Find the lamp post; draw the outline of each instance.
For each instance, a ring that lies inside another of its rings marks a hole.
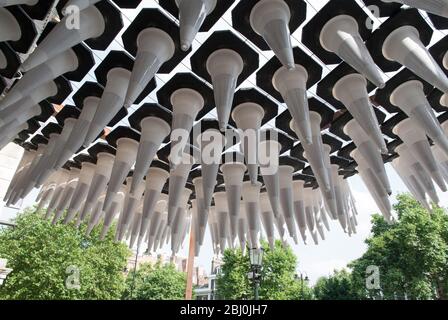
[[[304,297],[304,283],[309,281],[309,279],[306,273],[305,274],[305,278],[304,275],[301,271],[298,271],[300,275],[301,289],[301,296],[303,300],[305,300]],[[296,273],[296,280],[299,276],[298,273],[297,275]]]
[[[252,280],[254,288],[254,300],[259,300],[259,290],[260,284],[262,277],[261,273],[262,269],[262,262],[263,258],[264,250],[263,248],[253,248],[249,250],[249,255],[251,266],[251,270],[248,275],[250,280]]]

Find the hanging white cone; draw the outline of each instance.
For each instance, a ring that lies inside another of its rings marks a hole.
[[[151,220],[156,206],[158,201],[166,197],[166,195],[160,194],[170,174],[167,171],[157,167],[152,167],[148,169],[146,177],[146,182],[144,196],[142,225],[141,228],[138,241],[139,246],[143,238],[145,233]]]
[[[89,129],[91,122],[93,119],[98,106],[100,102],[99,98],[91,96],[84,99],[82,108],[81,113],[74,127],[70,136],[65,144],[62,148],[59,157],[56,162],[56,167],[60,167],[74,154],[79,150],[83,143]]]
[[[129,229],[132,224],[133,219],[136,212],[139,206],[146,185],[144,181],[142,181],[137,188],[134,194],[130,194],[129,189],[125,199],[122,213],[121,213],[123,217],[121,221],[120,229],[117,233],[118,237],[117,240],[122,241],[126,233]]]
[[[369,99],[368,93],[366,87],[367,87],[367,83],[364,77],[358,74],[350,74],[341,78],[333,87],[333,96],[344,104],[344,105],[353,117],[359,124],[364,131],[381,151],[383,154],[387,154],[387,150],[386,143],[379,126],[378,120]]]
[[[328,220],[329,213],[328,213],[323,200],[320,190],[317,188],[318,189],[314,189],[314,199],[316,206],[317,204],[317,209],[320,213],[321,220],[328,232],[329,230],[330,232],[330,228]]]
[[[16,127],[3,137],[0,138],[0,150],[2,149],[13,140],[15,136],[23,130],[25,130],[29,128],[28,124],[26,123]]]
[[[260,194],[260,198],[261,216],[261,220],[268,240],[269,246],[273,251],[274,247],[274,218],[269,197],[267,193],[265,192]]]
[[[40,200],[36,209],[36,213],[37,211],[38,213],[48,204],[54,193],[56,185],[54,184],[52,184],[45,192]]]
[[[196,242],[197,240],[201,246],[204,240],[205,231],[208,219],[209,209],[205,208],[204,200],[203,196],[204,192],[203,185],[203,177],[197,177],[192,180],[195,190],[196,199],[194,208],[196,211],[197,227],[196,225],[195,229],[197,236]]]
[[[71,222],[81,207],[87,196],[88,190],[89,192],[89,187],[92,181],[94,173],[95,173],[96,165],[92,163],[86,162],[82,164],[82,167],[79,176],[79,180],[76,186],[76,188],[70,201],[65,219],[64,220],[64,224],[67,224]]]
[[[147,28],[140,32],[137,38],[137,42],[138,50],[132,73],[127,90],[126,97],[124,104],[126,108],[130,107],[137,99],[164,63],[173,57],[175,50],[175,45],[169,34],[162,30],[157,28]]]
[[[280,198],[280,202],[283,214],[289,234],[293,239],[296,244],[298,243],[294,219],[294,206],[293,202],[294,200],[292,186],[292,176],[294,169],[292,166],[282,165],[278,167],[279,172],[279,176]]]
[[[131,235],[129,243],[129,248],[133,248],[136,240],[139,235],[139,231],[141,227],[142,219],[141,207],[140,207],[136,214],[134,218],[133,224],[131,232]]]
[[[440,104],[445,107],[448,107],[448,95],[447,93],[443,95],[442,96],[440,99]]]
[[[312,144],[312,137],[309,115],[309,109],[306,84],[308,79],[308,72],[303,66],[296,64],[294,70],[288,70],[287,68],[283,67],[279,69],[274,73],[272,81],[274,87],[282,96],[296,124],[304,143],[308,144]]]
[[[210,210],[208,218],[208,224],[210,231],[212,242],[213,250],[216,255],[219,254],[219,235],[217,230],[217,226],[215,214],[215,207],[211,207]]]
[[[249,181],[243,183],[243,188],[242,192],[245,205],[245,209],[248,228],[249,232],[250,244],[252,248],[259,248],[260,219],[260,195],[261,183],[257,181],[255,184]]]
[[[392,93],[390,97],[391,103],[397,106],[406,113],[407,116],[415,121],[414,123],[424,130],[427,136],[430,137],[448,156],[448,139],[436,117],[433,110],[428,101],[423,91],[423,85],[420,81],[412,80],[404,83],[397,87]]]
[[[139,142],[133,139],[124,137],[117,140],[117,145],[115,161],[112,170],[107,190],[106,197],[104,201],[104,205],[103,210],[107,211],[115,195],[126,178],[128,174],[135,162],[139,146]]]
[[[37,4],[39,0],[0,0],[0,7],[4,7],[16,5],[24,5],[33,6]]]
[[[73,8],[75,8],[80,11],[85,9],[101,1],[102,0],[69,0],[64,6],[62,10],[62,14],[65,16],[70,14],[73,12]]]
[[[24,75],[11,89],[6,96],[1,102],[2,107],[7,107],[27,96],[32,92],[42,85],[53,80],[62,75],[68,72],[74,71],[78,68],[79,64],[78,58],[75,52],[71,48],[61,53],[30,71],[24,74]]]
[[[264,109],[259,104],[248,102],[239,105],[234,108],[232,114],[232,118],[235,122],[242,135],[241,144],[244,154],[249,175],[252,183],[255,184],[258,176],[258,161],[257,157],[258,153],[259,132],[265,113]]]
[[[173,114],[171,140],[172,141],[171,146],[170,161],[175,167],[181,160],[181,155],[188,141],[189,136],[198,113],[204,106],[204,100],[201,94],[192,89],[183,88],[175,91],[171,96],[171,103],[173,107]]]
[[[230,230],[233,236],[237,233],[237,225],[239,216],[241,215],[240,210],[240,205],[242,193],[242,187],[244,176],[246,170],[246,166],[240,162],[237,161],[233,162],[228,162],[223,164],[220,168],[222,173],[223,173],[227,198],[230,217]]]
[[[374,62],[359,33],[359,26],[355,18],[349,15],[340,14],[336,16],[328,21],[324,26],[321,31],[319,40],[323,48],[338,55],[340,58],[378,87],[383,88],[385,84],[379,68]]]
[[[443,17],[448,18],[448,2],[445,0],[381,0],[386,3],[395,2],[400,3],[412,7],[423,10],[430,13]]]
[[[305,213],[307,226],[310,233],[313,239],[313,241],[316,245],[318,244],[318,240],[314,213],[313,204],[313,190],[310,188],[304,188]]]
[[[347,220],[346,218],[347,214],[346,209],[344,205],[344,201],[345,202],[343,189],[340,183],[342,178],[339,175],[339,171],[338,173],[339,168],[338,165],[331,165],[331,169],[332,177],[334,188],[336,198],[337,212],[337,217],[340,224],[344,231],[345,232],[347,232]]]
[[[183,226],[185,222],[187,216],[187,212],[186,210],[190,196],[193,191],[187,188],[183,188],[183,189],[176,215],[171,227],[171,249],[173,254],[177,253],[177,248],[179,244],[182,237]]]
[[[83,145],[87,147],[92,143],[123,106],[126,92],[131,74],[129,70],[118,67],[110,70],[107,75],[107,83],[93,119],[90,124],[90,126],[85,138]]]
[[[0,42],[13,41],[11,42],[19,41],[22,37],[22,31],[20,25],[20,21],[15,17],[13,13],[6,9],[0,9],[0,38]],[[0,8],[3,0],[0,2]]]
[[[238,218],[238,231],[237,229],[239,244],[240,242],[240,248],[243,254],[244,254],[246,247],[247,242],[246,239],[247,229],[248,231],[247,222],[245,207],[243,200],[240,203],[240,214]]]
[[[351,138],[352,138],[357,148],[363,157],[377,177],[382,184],[385,190],[389,195],[392,191],[388,177],[385,169],[383,160],[379,150],[377,146],[373,142],[370,138],[365,132],[360,124],[354,119],[352,119],[345,125],[343,129],[346,134]]]
[[[167,200],[163,199],[163,200],[158,201],[155,208],[153,217],[152,218],[149,226],[148,235],[148,250],[151,250],[153,247],[157,232],[159,229],[162,223],[163,218],[164,216],[166,221],[166,215],[165,211],[167,207]]]
[[[215,201],[215,212],[218,224],[219,229],[219,233],[220,251],[223,252],[225,251],[229,231],[229,212],[227,200],[226,192],[219,192],[212,194]],[[230,246],[230,242],[228,245]]]
[[[26,72],[32,69],[54,57],[60,53],[90,38],[96,38],[100,36],[106,31],[105,29],[106,25],[104,17],[96,6],[91,6],[79,12],[79,28],[68,28],[66,27],[73,24],[70,22],[71,16],[65,17],[57,24],[38,46],[25,61],[22,65],[21,69]]]
[[[304,193],[304,186],[305,182],[301,180],[293,180],[293,187],[294,209],[295,219],[296,223],[301,235],[304,244],[307,244],[307,240],[306,231],[307,227],[306,222],[305,208]]]
[[[91,213],[87,226],[85,235],[89,237],[93,229],[99,222],[104,212],[102,209],[105,197],[105,196],[104,192],[98,199]]]
[[[234,94],[236,90],[238,78],[243,69],[244,63],[240,55],[235,51],[228,49],[221,49],[212,53],[208,58],[206,63],[207,71],[211,75],[213,87],[215,103],[218,115],[219,126],[221,131],[224,131],[228,123],[232,107]]]
[[[32,118],[41,114],[42,113],[42,109],[40,105],[36,105],[28,109],[22,111],[20,107],[13,112],[9,112],[9,108],[4,110],[0,111],[0,118],[3,120],[0,120],[0,137],[4,137],[9,136],[17,131],[17,128],[21,127],[27,121]]]
[[[416,160],[421,164],[443,192],[447,191],[447,188],[438,164],[435,159],[433,154],[432,154],[429,142],[425,133],[421,128],[417,127],[412,119],[405,119],[393,128],[393,132],[400,137]]]
[[[289,26],[289,22],[291,17],[291,13],[288,4],[282,0],[261,0],[254,5],[250,14],[250,24],[252,28],[257,34],[261,35],[282,64],[284,66],[289,69],[294,69],[295,64],[291,41]]]
[[[48,207],[46,212],[45,219],[49,219],[54,210],[57,206],[62,197],[64,188],[66,187],[67,181],[70,175],[70,171],[66,169],[62,169],[58,180],[58,184],[56,188],[53,196]]]
[[[171,169],[169,180],[169,190],[168,213],[168,217],[167,224],[170,228],[173,221],[174,221],[181,197],[182,189],[186,186],[187,179],[194,161],[194,158],[190,155],[186,153],[182,153],[182,157],[180,162],[173,171]]]
[[[102,230],[100,235],[100,239],[103,241],[109,231],[112,224],[117,214],[118,214],[122,211],[124,203],[126,192],[127,187],[124,185],[122,185],[119,192],[116,195],[112,204],[112,205],[109,210],[105,212],[104,216],[104,220]],[[118,229],[118,225],[117,223],[117,227]]]
[[[398,62],[426,81],[445,93],[448,92],[448,78],[421,41],[419,31],[413,26],[406,25],[396,29],[389,34],[383,43],[382,50],[384,57],[389,60]]]
[[[428,195],[431,200],[437,204],[439,203],[439,199],[433,182],[421,164],[417,161],[408,148],[405,144],[403,144],[396,148],[396,152],[398,153],[403,164],[402,165],[407,168],[410,172],[410,174],[414,176],[415,180],[423,187],[424,191]]]
[[[440,166],[440,168],[445,179],[446,183],[448,183],[448,158],[443,152],[437,145],[432,145],[431,148],[433,154],[437,162]]]
[[[213,11],[216,6],[217,0],[177,0],[176,3],[179,9],[180,40],[181,49],[185,51],[189,50],[206,17]]]
[[[31,150],[25,150],[20,161],[19,165],[18,165],[15,173],[5,194],[3,201],[5,202],[9,199],[12,192],[14,190],[17,183],[25,172],[37,154],[37,150],[29,149]],[[36,199],[37,202],[40,199]]]
[[[86,199],[83,208],[78,217],[77,224],[78,226],[87,216],[93,208],[94,205],[101,194],[105,189],[109,180],[113,165],[114,164],[115,156],[109,153],[103,152],[97,154],[97,164],[95,169],[95,173],[92,179]]]
[[[132,194],[147,172],[155,156],[163,141],[169,134],[171,129],[169,124],[165,121],[156,117],[146,117],[141,122],[141,137],[135,166],[131,188],[131,192]]]
[[[325,203],[325,209],[328,210],[330,215],[333,220],[336,220],[338,216],[337,199],[335,193],[335,185],[332,174],[331,169],[330,152],[331,154],[331,146],[327,144],[322,144],[322,150],[324,158],[325,167],[328,174],[330,185],[330,190],[321,190],[322,195]]]
[[[68,206],[76,188],[77,184],[79,180],[81,170],[76,168],[71,168],[70,173],[70,175],[66,186],[61,197],[61,201],[57,204],[54,217],[52,223],[52,224],[56,224],[61,217],[65,210]]]

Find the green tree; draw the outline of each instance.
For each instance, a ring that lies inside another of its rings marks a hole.
[[[406,193],[398,196],[398,202],[394,207],[399,220],[393,224],[387,224],[381,216],[375,215],[372,220],[372,235],[366,241],[368,248],[362,257],[352,262],[349,266],[353,271],[353,284],[359,294],[371,299],[401,299],[405,298],[412,299],[446,299],[448,284],[448,217],[444,209],[437,207],[430,213],[420,206],[418,202]],[[379,268],[379,289],[366,290],[366,271],[369,266],[375,266]]]
[[[0,290],[0,299],[29,299],[38,300],[67,299],[119,299],[124,289],[125,281],[123,272],[126,266],[130,252],[124,244],[114,242],[112,230],[103,241],[99,239],[99,227],[95,228],[90,237],[85,237],[85,225],[81,226],[79,230],[72,225],[65,225],[59,224],[53,225],[48,221],[42,218],[42,213],[37,213],[32,209],[28,209],[16,218],[16,228],[0,229],[0,257],[8,259],[8,266],[13,270]]]
[[[281,241],[276,241],[274,250],[271,250],[267,244],[263,241],[264,254],[263,261],[262,280],[259,294],[261,299],[270,300],[312,299],[312,293],[306,282],[296,278],[295,270],[297,263],[297,259],[289,246],[283,245]],[[223,263],[220,273],[217,278],[217,293],[219,298],[235,300],[242,299],[253,299],[253,289],[252,284],[248,278],[248,274],[250,270],[250,261],[248,255],[243,255],[241,249],[232,250],[228,249],[224,251]]]
[[[351,273],[344,269],[340,271],[335,271],[331,276],[327,277],[323,277],[319,278],[314,287],[314,294],[317,300],[356,300],[361,298],[354,288],[353,289],[352,277]]]
[[[128,276],[126,282],[126,289],[123,295],[123,299],[148,300],[181,300],[185,298],[186,284],[186,274],[177,270],[173,264],[163,265],[159,262],[154,265],[147,263],[140,265],[136,272],[131,271]]]

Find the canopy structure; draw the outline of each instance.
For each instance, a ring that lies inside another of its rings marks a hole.
[[[448,0],[436,8],[430,0],[418,0],[419,8],[410,7],[415,1],[370,0],[360,1],[332,0],[265,0],[67,1],[35,1],[8,0],[0,3],[0,148],[12,142],[24,147],[24,154],[5,196],[5,203],[14,204],[28,196],[34,188],[39,188],[38,206],[53,223],[73,223],[74,228],[86,222],[88,235],[97,224],[102,226],[102,238],[109,232],[113,221],[117,221],[116,239],[156,252],[169,243],[173,254],[179,251],[188,235],[192,235],[194,252],[198,255],[208,229],[215,254],[227,248],[257,247],[263,237],[272,245],[275,238],[318,245],[332,228],[341,228],[349,237],[357,231],[356,199],[350,189],[350,176],[359,175],[387,221],[395,221],[390,199],[392,190],[385,168],[389,162],[411,193],[429,211],[438,200],[437,188],[446,192],[448,183],[448,39]],[[369,13],[375,5],[380,17],[372,20]]]

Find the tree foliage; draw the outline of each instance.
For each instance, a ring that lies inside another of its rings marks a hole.
[[[356,300],[361,298],[353,287],[353,283],[351,273],[345,269],[344,269],[340,271],[335,271],[331,276],[327,277],[323,277],[319,278],[314,287],[314,294],[317,300]]]
[[[114,242],[112,230],[104,240],[99,240],[99,227],[95,228],[90,237],[84,237],[85,229],[83,225],[78,229],[71,225],[53,224],[42,218],[42,214],[28,208],[16,218],[16,228],[0,229],[0,257],[8,259],[8,267],[14,269],[0,289],[0,299],[31,299],[35,300],[72,299],[119,299],[124,289],[124,272],[130,252],[124,244]]]
[[[135,273],[131,271],[128,276],[126,282],[126,289],[123,295],[123,299],[148,300],[179,300],[184,299],[186,288],[186,274],[177,270],[173,264],[163,265],[159,262],[153,265],[148,263],[141,264]]]
[[[289,246],[285,246],[281,241],[276,241],[274,250],[271,250],[267,244],[263,242],[264,254],[263,261],[262,280],[259,293],[261,299],[270,300],[312,299],[312,292],[305,281],[301,281],[297,279],[295,271],[297,263],[297,259]],[[248,274],[250,270],[250,261],[248,255],[243,255],[241,249],[232,250],[228,249],[224,251],[223,263],[221,271],[217,278],[217,293],[219,298],[235,300],[242,299],[253,299],[253,288],[252,284],[248,278]]]

